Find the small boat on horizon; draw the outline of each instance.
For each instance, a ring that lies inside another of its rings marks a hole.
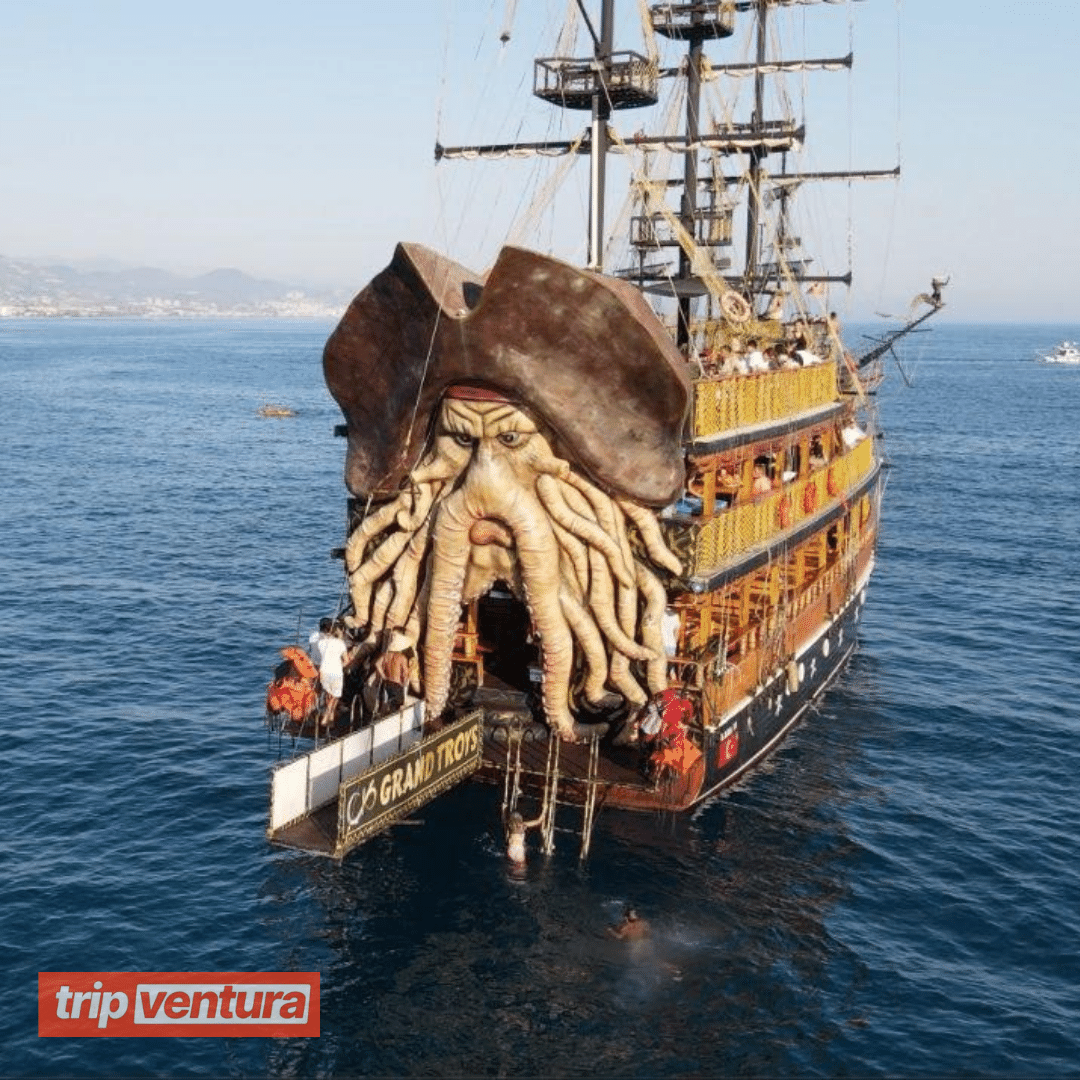
[[[1048,353],[1037,357],[1038,362],[1053,364],[1069,364],[1080,365],[1080,346],[1073,342],[1067,340],[1058,344]]]

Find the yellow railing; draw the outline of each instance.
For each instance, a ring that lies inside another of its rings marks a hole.
[[[838,502],[871,471],[873,464],[873,439],[867,438],[846,454],[837,457],[828,465],[817,469],[808,477],[786,485],[779,491],[749,503],[721,511],[709,521],[691,526],[695,533],[693,548],[693,576],[703,576],[722,567],[736,556],[751,550],[813,515],[828,504]]]
[[[733,376],[719,380],[699,380],[694,383],[694,439],[702,439],[714,435],[788,417],[837,400],[838,392],[836,364],[830,362],[810,367]]]

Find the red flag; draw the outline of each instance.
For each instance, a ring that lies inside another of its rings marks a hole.
[[[718,766],[723,767],[736,758],[738,751],[739,736],[737,730],[721,740],[718,757]]]

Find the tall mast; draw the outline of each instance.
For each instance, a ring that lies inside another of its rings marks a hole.
[[[686,87],[685,136],[656,140],[670,147],[680,142],[684,145],[682,190],[680,199],[679,224],[696,246],[710,248],[725,245],[726,226],[720,221],[724,214],[713,205],[703,213],[698,206],[700,152],[713,148],[715,136],[701,131],[701,88],[704,63],[704,42],[730,36],[734,27],[734,10],[714,0],[669,0],[651,5],[650,14],[653,30],[664,37],[687,43],[685,66]],[[653,246],[679,244],[679,266],[675,292],[678,304],[677,343],[685,347],[691,339],[693,298],[701,293],[700,283],[695,282],[691,256],[672,233],[659,231],[655,223],[642,222],[639,241],[652,242]],[[636,140],[642,145],[648,145],[653,139],[647,137]],[[679,68],[664,72],[677,77]],[[716,265],[717,257],[710,255]]]
[[[611,101],[608,94],[608,87],[613,46],[613,18],[614,0],[602,0],[600,38],[595,41],[596,75],[592,104],[592,114],[590,140],[590,207],[589,216],[588,269],[603,271],[605,186],[606,182],[606,160],[609,148],[607,127],[611,112]]]
[[[681,224],[690,236],[696,236],[696,200],[698,184],[698,153],[695,145],[700,132],[701,69],[704,37],[702,33],[703,11],[695,6],[691,12],[691,24],[688,35],[690,42],[687,54],[686,125],[687,149],[684,156],[684,184],[681,202]],[[688,344],[690,336],[692,297],[680,296],[678,302],[677,344],[682,347]],[[683,281],[691,275],[691,260],[686,251],[680,247],[679,276]]]
[[[755,146],[749,152],[749,195],[747,207],[747,228],[744,278],[748,288],[752,288],[757,275],[758,251],[761,211],[761,151]],[[757,0],[756,21],[756,58],[757,68],[754,78],[754,108],[751,125],[756,129],[763,129],[765,120],[764,109],[764,75],[761,69],[766,59],[766,26],[768,7],[767,0]]]
[[[639,255],[639,267],[621,273],[636,280],[644,291],[676,299],[678,311],[678,344],[689,344],[694,300],[709,292],[686,248],[686,237],[717,274],[729,269],[732,262],[718,250],[732,247],[734,208],[725,191],[747,185],[745,266],[726,278],[728,287],[741,288],[753,301],[784,261],[786,277],[799,282],[851,283],[851,273],[808,273],[809,260],[788,262],[783,252],[798,245],[790,232],[789,203],[796,185],[806,181],[897,178],[900,168],[872,170],[787,171],[786,155],[779,173],[769,174],[763,165],[772,153],[785,155],[805,142],[805,129],[792,119],[767,119],[766,80],[773,75],[790,72],[851,69],[853,55],[810,58],[770,57],[767,45],[770,7],[828,2],[835,0],[665,0],[648,5],[652,33],[687,44],[685,59],[677,66],[660,68],[655,57],[614,49],[614,0],[574,0],[592,40],[588,56],[552,56],[535,60],[533,93],[555,107],[591,113],[589,125],[577,138],[464,146],[435,146],[436,160],[482,157],[570,154],[588,149],[590,160],[587,264],[593,270],[603,270],[606,156],[612,150],[609,121],[616,111],[656,105],[660,78],[686,78],[685,132],[650,134],[641,129],[631,140],[636,151],[666,150],[683,155],[682,177],[664,176],[659,185],[681,190],[679,207],[656,206],[646,198],[644,212],[631,217],[630,240]],[[754,17],[755,60],[709,65],[714,75],[754,75],[752,114],[747,124],[729,119],[703,125],[701,97],[706,65],[704,43],[733,35],[737,13]],[[766,217],[763,195],[766,187],[778,197],[777,234],[778,262],[770,264],[763,258],[762,235]],[[679,248],[677,272],[672,273],[668,263],[646,266],[646,257],[666,249]],[[747,172],[724,173],[716,162],[731,158],[746,158]],[[712,156],[715,175],[702,175],[702,153]],[[589,7],[599,8],[599,25],[589,16]]]

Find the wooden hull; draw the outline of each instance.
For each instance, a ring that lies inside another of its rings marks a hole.
[[[781,631],[793,645],[767,675],[721,711],[716,711],[693,736],[703,754],[688,772],[653,783],[645,777],[637,749],[612,746],[609,737],[601,740],[598,756],[591,766],[588,745],[560,744],[554,763],[545,731],[522,715],[524,737],[515,740],[504,709],[494,711],[487,724],[479,780],[509,787],[516,783],[525,794],[540,802],[553,784],[558,802],[584,804],[590,787],[596,785],[596,808],[676,812],[685,811],[737,783],[771,755],[843,668],[853,651],[874,560],[875,533],[869,530],[832,587],[810,592],[803,609]],[[703,701],[721,702],[723,689],[711,684],[703,692]],[[751,663],[761,665],[761,657],[751,657]]]

